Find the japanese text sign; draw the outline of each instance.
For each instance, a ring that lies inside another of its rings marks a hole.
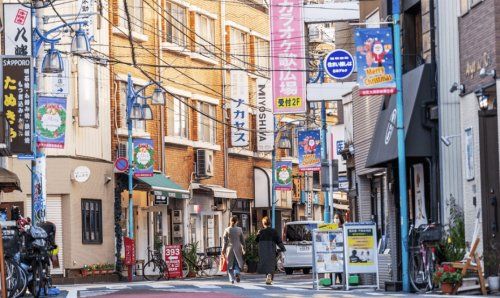
[[[14,3],[5,3],[3,7],[4,16],[3,20],[4,24],[4,37],[5,55],[31,56],[32,52],[32,21],[30,9],[20,4]]]
[[[124,237],[124,249],[125,253],[124,264],[128,266],[135,265],[135,240],[131,238],[127,237]]]
[[[327,54],[324,60],[324,68],[326,73],[331,77],[335,79],[345,79],[351,75],[354,69],[354,59],[349,52],[342,49],[337,49]]]
[[[94,12],[95,14],[94,8],[95,0],[78,0],[77,4],[79,17],[78,20],[81,21],[85,21],[88,23],[87,24],[83,26],[83,29],[86,33],[89,38],[93,37],[94,35],[94,17],[95,19]]]
[[[297,113],[304,113],[306,110],[306,77],[305,52],[303,10],[303,0],[272,0],[270,7],[271,33],[271,45],[272,69],[276,71],[272,71],[273,99],[274,114]]]
[[[249,99],[248,78],[246,72],[239,70],[232,70],[231,75],[231,143],[233,147],[244,147],[249,145]]]
[[[359,86],[359,95],[371,95],[392,94],[396,93],[395,73],[393,57],[392,40],[392,33],[390,28],[371,28],[367,29],[355,29],[356,61],[358,73],[357,79]]]
[[[274,129],[274,125],[272,109],[271,81],[267,79],[258,77],[256,81],[257,89],[257,109],[258,107],[257,116],[257,128],[258,132],[257,137],[257,151],[272,151],[274,147],[274,135],[273,131]]]
[[[33,123],[32,116],[32,88],[31,57],[13,56],[2,58],[2,100],[3,110],[10,126],[11,150],[13,154],[32,154],[32,127]]]
[[[67,113],[66,106],[66,98],[56,97],[39,97],[37,100],[38,106],[36,116],[36,128],[37,144],[39,148],[64,148],[66,124]]]
[[[299,145],[298,149],[299,169],[302,171],[319,171],[321,167],[321,151],[320,130],[310,130],[308,131],[298,131],[298,141]]]
[[[134,163],[135,167],[134,176],[139,177],[149,177],[153,176],[154,156],[154,151],[153,140],[149,139],[133,139],[133,147]]]
[[[277,161],[275,164],[275,189],[278,190],[291,190],[292,188],[292,161]]]
[[[166,245],[164,250],[165,254],[165,261],[167,265],[169,276],[169,278],[182,278],[183,276],[182,265],[182,252],[181,245]]]

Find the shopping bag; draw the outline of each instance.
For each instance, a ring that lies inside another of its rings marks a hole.
[[[222,272],[226,272],[227,270],[227,261],[225,257],[222,257],[221,260],[219,267],[219,271]]]

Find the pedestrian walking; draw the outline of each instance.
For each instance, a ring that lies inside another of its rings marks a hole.
[[[258,242],[259,260],[258,269],[258,273],[262,274],[266,274],[266,284],[272,284],[277,263],[277,253],[276,246],[278,246],[282,252],[286,250],[276,230],[270,227],[271,223],[268,217],[264,217],[262,220],[263,229],[260,230],[257,235],[256,240]]]
[[[339,228],[342,228],[344,223],[344,219],[341,213],[337,211],[334,216],[334,218],[333,222],[338,225]],[[330,278],[332,282],[333,285],[337,284],[337,278],[340,284],[342,284],[342,274],[340,273],[333,273],[335,274],[330,274]]]
[[[223,255],[226,259],[227,263],[227,270],[230,282],[234,283],[235,279],[239,284],[240,280],[240,272],[244,265],[244,261],[243,257],[244,251],[244,244],[245,244],[243,232],[241,228],[237,226],[238,220],[238,216],[233,216],[230,221],[230,225],[225,229],[223,237],[224,241],[222,251]]]

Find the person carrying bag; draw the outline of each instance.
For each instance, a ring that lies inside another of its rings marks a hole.
[[[227,262],[227,270],[230,282],[234,283],[235,279],[239,284],[240,280],[240,272],[244,265],[244,261],[243,257],[244,251],[244,245],[245,243],[242,229],[237,226],[238,220],[238,216],[233,216],[230,221],[230,226],[225,229],[223,238],[224,240],[224,244],[222,249],[222,253],[225,259],[222,263]]]

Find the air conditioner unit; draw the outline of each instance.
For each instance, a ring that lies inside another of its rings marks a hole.
[[[214,160],[213,151],[204,149],[198,149],[196,153],[197,155],[196,173],[197,177],[202,177],[200,178],[209,177],[213,177],[214,175]]]
[[[182,210],[173,210],[172,218],[172,222],[178,224],[182,223]]]
[[[117,145],[117,150],[116,155],[117,159],[119,157],[127,158],[128,154],[127,142],[119,142]]]

